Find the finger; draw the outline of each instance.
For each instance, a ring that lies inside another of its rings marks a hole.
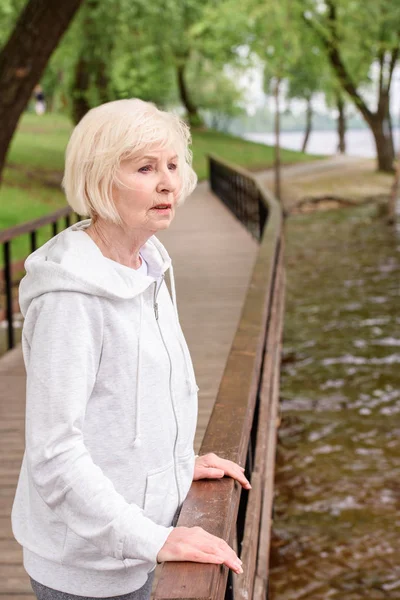
[[[198,467],[196,471],[196,475],[194,476],[194,480],[209,479],[220,479],[224,477],[225,473],[222,469],[218,469],[209,467],[207,467],[201,466],[203,467]]]
[[[225,469],[225,474],[233,478],[239,482],[245,489],[251,489],[251,485],[247,478],[245,477],[244,472],[240,466],[235,463],[231,461],[225,461],[226,464]]]
[[[194,561],[195,562],[213,564],[224,564],[238,574],[243,574],[242,561],[236,557],[237,558],[228,557],[224,557],[223,555],[210,552],[197,552]]]
[[[211,555],[216,557],[218,562],[225,565],[234,571],[239,574],[243,572],[242,567],[242,563],[241,559],[237,556],[234,550],[223,540],[215,536],[211,536],[212,539],[210,544],[207,549],[210,554]]]
[[[197,528],[192,531],[197,539],[194,546],[197,546],[196,558],[194,560],[197,562],[211,562],[214,564],[224,564],[238,574],[242,573],[242,562],[233,549],[222,539],[208,532],[201,528]]]
[[[222,551],[224,558],[223,564],[224,564],[238,574],[243,573],[242,565],[242,561],[236,554],[234,550],[227,544],[224,541]]]
[[[216,468],[207,468],[205,471],[205,478],[211,478],[209,479],[219,478],[223,478],[225,474],[224,470]]]

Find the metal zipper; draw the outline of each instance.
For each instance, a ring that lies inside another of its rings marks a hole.
[[[173,397],[171,381],[172,377],[172,362],[171,357],[162,332],[158,319],[159,314],[158,309],[157,296],[162,284],[164,279],[164,275],[162,275],[162,279],[160,284],[157,289],[157,281],[155,282],[154,297],[154,302],[153,300],[155,316],[160,335],[170,363],[170,376],[169,383],[171,402],[173,410],[176,426],[176,434],[173,453],[174,455],[174,471],[175,479],[178,495],[178,507],[181,503],[179,484],[176,469],[176,448],[178,437],[178,421],[174,404]]]

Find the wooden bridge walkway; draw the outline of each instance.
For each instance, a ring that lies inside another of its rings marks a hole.
[[[258,249],[258,245],[218,199],[209,192],[207,183],[201,183],[192,196],[178,211],[171,229],[159,236],[167,248],[173,260],[177,287],[178,307],[182,325],[190,348],[200,389],[199,396],[199,416],[194,449],[199,449],[216,396],[229,350],[236,330],[253,265]],[[13,538],[10,523],[10,513],[24,447],[24,400],[25,378],[20,348],[16,348],[0,359],[0,596],[0,600],[34,600],[29,580],[22,566],[22,551]]]

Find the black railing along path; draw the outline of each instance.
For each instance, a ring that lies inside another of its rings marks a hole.
[[[3,248],[4,268],[4,282],[5,302],[7,326],[7,346],[9,350],[13,348],[15,344],[15,340],[13,322],[13,295],[12,291],[13,287],[12,260],[12,240],[23,235],[30,235],[30,249],[33,253],[37,248],[37,231],[41,228],[50,224],[52,227],[52,235],[55,236],[61,228],[59,226],[59,222],[63,220],[66,228],[71,225],[73,217],[80,221],[80,217],[74,213],[70,207],[68,206],[43,217],[0,231],[0,244]]]
[[[265,224],[268,218],[269,208],[269,204],[266,200],[267,191],[261,190],[255,179],[249,176],[247,172],[235,166],[232,166],[212,156],[209,156],[209,173],[211,189],[258,241],[260,241],[263,233]]]

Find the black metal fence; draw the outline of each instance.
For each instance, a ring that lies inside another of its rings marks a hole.
[[[229,165],[212,156],[209,156],[209,170],[210,184],[213,191],[257,240],[261,240],[265,224],[268,218],[268,206],[263,197],[259,187],[254,179],[250,178],[248,173],[242,172],[238,167]]]
[[[25,235],[29,235],[30,239],[30,251],[34,252],[38,246],[37,236],[38,230],[47,225],[51,225],[53,237],[62,229],[62,222],[67,229],[72,223],[74,217],[76,221],[80,220],[80,216],[75,214],[70,207],[66,207],[47,216],[18,225],[11,228],[0,231],[0,245],[2,246],[4,265],[2,287],[2,292],[5,296],[5,308],[7,324],[7,349],[10,350],[15,346],[15,335],[13,323],[13,270],[12,241],[16,238]]]

